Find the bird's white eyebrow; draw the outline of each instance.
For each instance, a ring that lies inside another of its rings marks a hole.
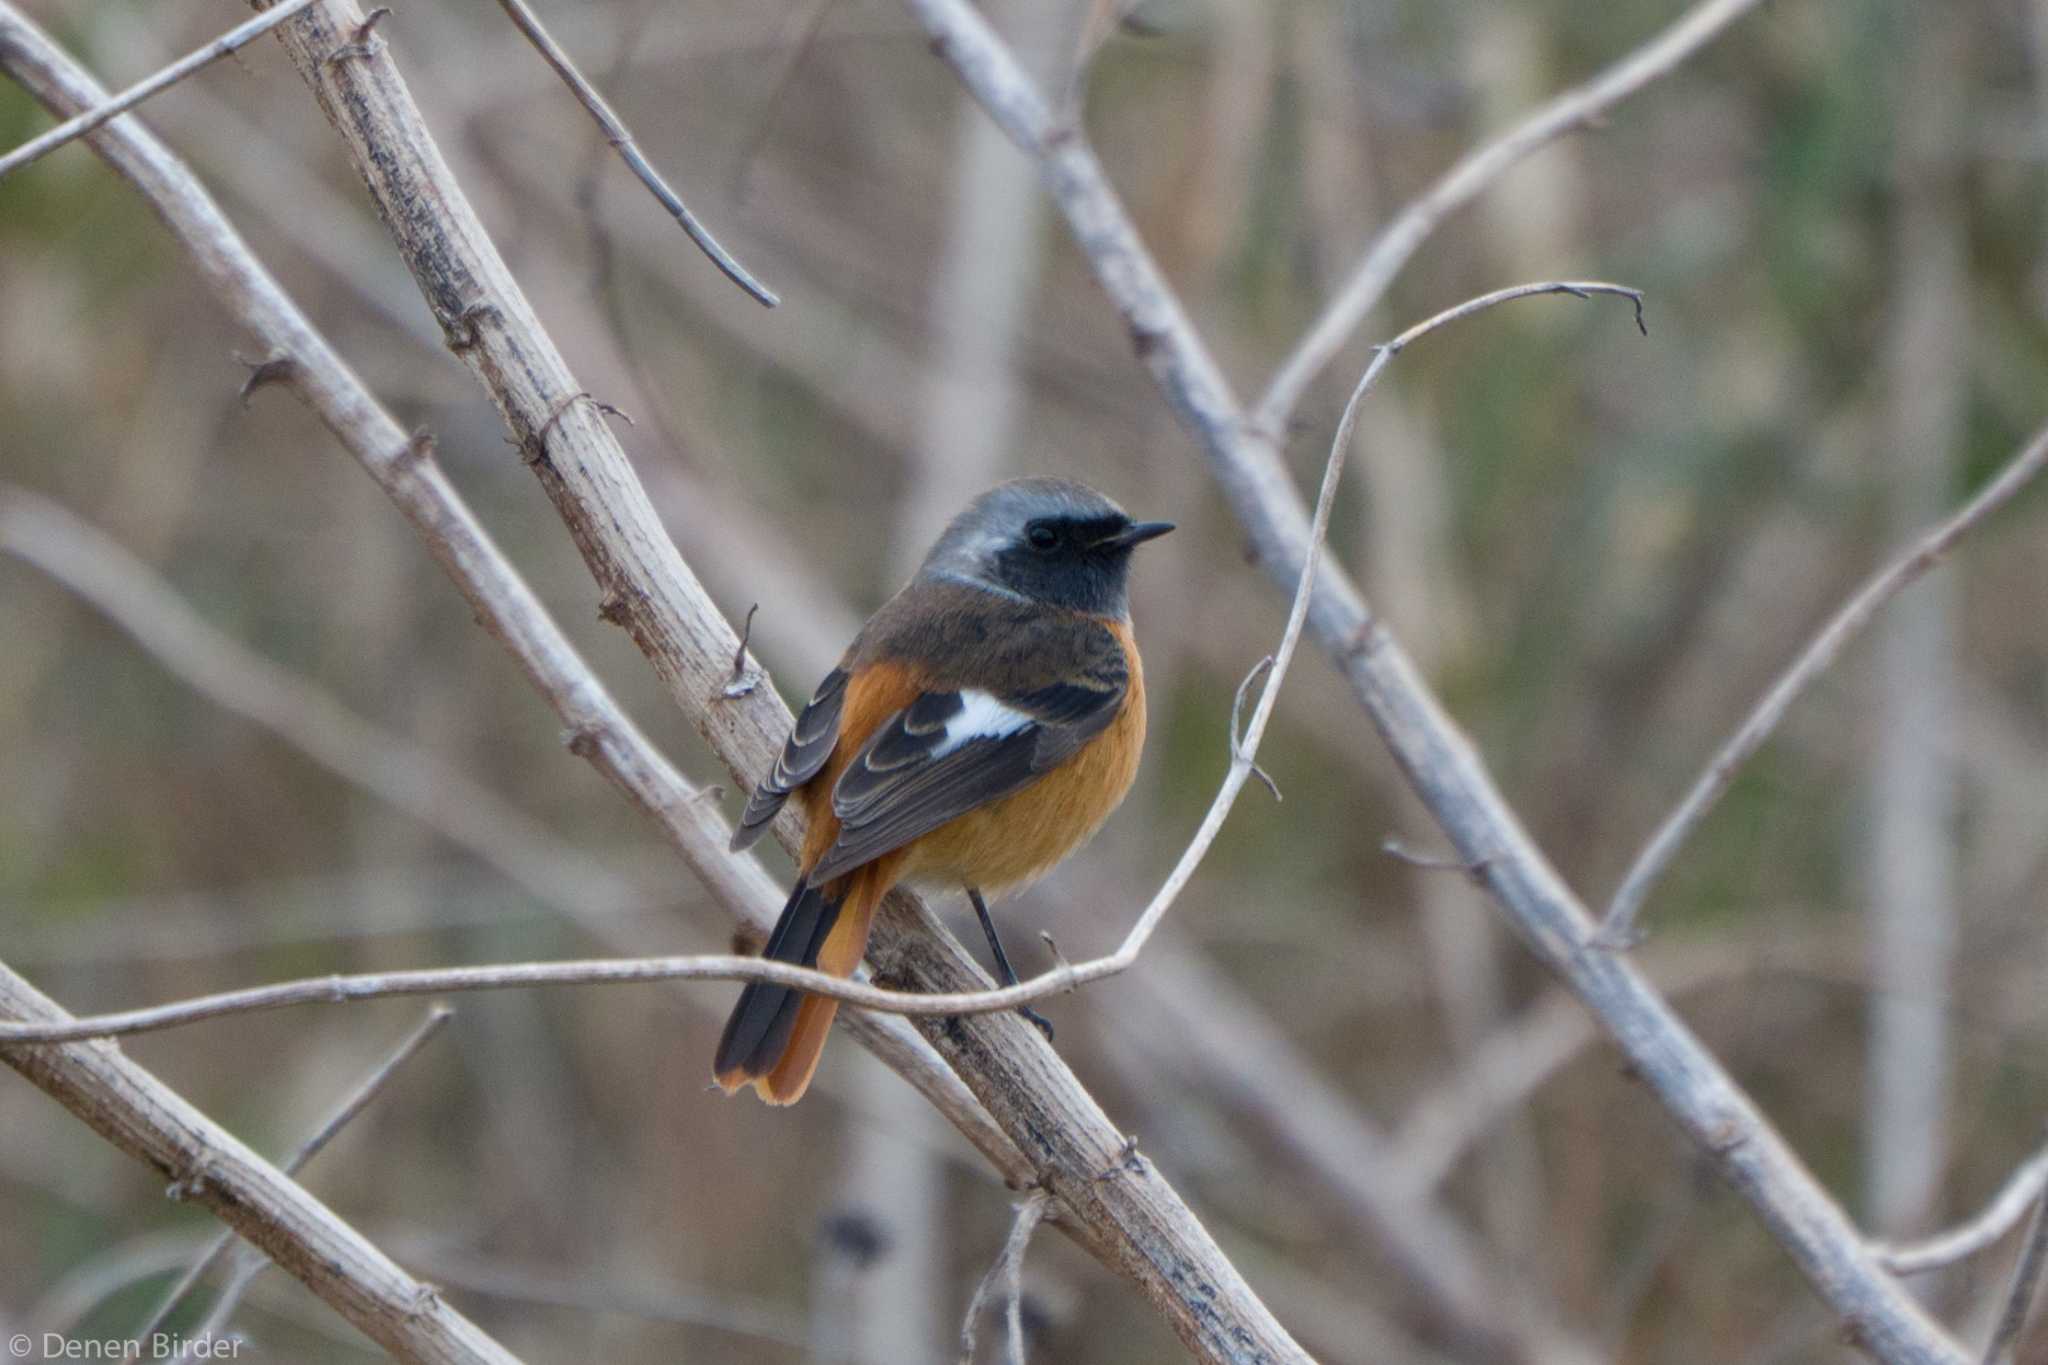
[[[972,740],[1006,738],[1035,723],[1036,717],[1008,705],[990,693],[976,689],[964,689],[958,694],[963,705],[962,710],[948,719],[943,740],[929,752],[932,758],[943,757]]]
[[[927,576],[969,586],[1018,602],[1031,602],[1027,596],[991,580],[958,570],[947,568],[938,568],[927,571]]]

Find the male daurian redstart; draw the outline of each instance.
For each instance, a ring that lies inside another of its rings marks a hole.
[[[890,888],[903,880],[934,889],[967,888],[1007,985],[1015,981],[982,897],[1037,879],[1093,834],[1124,797],[1136,773],[1146,725],[1142,670],[1129,619],[1126,578],[1132,548],[1173,529],[1169,522],[1134,522],[1112,501],[1076,482],[1039,477],[1002,484],[979,497],[946,528],[909,584],[872,615],[797,718],[782,754],[745,807],[731,847],[742,850],[759,839],[789,796],[796,795],[810,819],[794,888],[765,948],[765,956],[847,977],[862,961],[874,911]],[[719,1041],[713,1076],[728,1094],[749,1083],[770,1104],[793,1104],[810,1084],[838,1002],[767,983],[745,987]]]

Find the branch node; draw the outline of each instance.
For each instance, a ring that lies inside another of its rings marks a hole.
[[[296,380],[300,367],[289,355],[279,352],[261,361],[253,361],[238,355],[236,359],[251,370],[237,394],[244,408],[248,408],[250,397],[259,389],[274,384],[286,384]]]
[[[548,438],[553,429],[578,401],[587,400],[602,408],[588,391],[579,390],[556,403],[534,437],[535,444],[541,449],[541,456],[535,458],[544,458]]]
[[[751,694],[758,688],[759,674],[747,668],[747,654],[753,620],[759,606],[758,602],[750,605],[733,659],[730,677],[721,690],[721,697],[726,700],[735,700]]]
[[[408,471],[430,460],[436,450],[436,439],[429,429],[423,426],[414,430],[409,439],[387,459],[394,471],[403,472]]]
[[[584,723],[567,728],[562,735],[562,743],[568,751],[578,757],[588,760],[595,758],[600,752],[603,733],[602,727],[594,723]]]
[[[1138,1150],[1139,1138],[1134,1132],[1125,1136],[1111,1163],[1093,1177],[1099,1183],[1125,1176],[1143,1176],[1146,1171],[1146,1161]]]
[[[1411,849],[1396,836],[1388,836],[1382,842],[1382,853],[1418,870],[1456,872],[1476,881],[1491,864],[1492,858],[1484,856],[1468,860],[1450,856],[1426,854]]]
[[[165,1188],[165,1197],[172,1202],[180,1203],[197,1198],[210,1186],[216,1186],[218,1172],[214,1164],[209,1160],[202,1159],[201,1163],[185,1176],[172,1182]]]
[[[1587,946],[1593,950],[1606,953],[1626,953],[1642,945],[1648,938],[1647,930],[1631,925],[1610,924],[1603,924],[1589,940]]]
[[[1707,1135],[1707,1144],[1715,1154],[1724,1156],[1743,1146],[1748,1140],[1748,1134],[1733,1117],[1727,1117],[1716,1123]]]
[[[374,31],[377,25],[393,13],[389,7],[379,6],[372,9],[361,23],[353,30],[351,40],[335,49],[320,60],[320,65],[323,70],[347,60],[371,56],[377,49]]]
[[[1233,763],[1245,765],[1270,793],[1276,802],[1284,800],[1282,794],[1276,783],[1247,750],[1242,739],[1242,711],[1246,696],[1251,687],[1274,666],[1275,658],[1269,654],[1256,663],[1240,683],[1234,697],[1230,722],[1230,750]]]
[[[1071,993],[1078,989],[1078,982],[1072,979],[1074,974],[1074,966],[1063,952],[1052,934],[1046,931],[1041,930],[1039,935],[1050,956],[1055,960],[1055,973],[1063,973],[1069,978],[1064,993]]]
[[[1377,652],[1384,646],[1387,636],[1377,617],[1368,609],[1362,609],[1363,618],[1342,647],[1341,656],[1344,662],[1348,663],[1368,654]]]
[[[482,340],[480,328],[485,321],[504,321],[503,312],[495,304],[479,299],[470,303],[451,318],[442,318],[444,334],[448,348],[458,355],[480,346]]]

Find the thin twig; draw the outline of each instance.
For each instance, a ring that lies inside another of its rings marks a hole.
[[[1951,1266],[1988,1248],[2011,1231],[2048,1192],[2048,1148],[2044,1148],[2018,1167],[1981,1212],[1963,1224],[1929,1238],[1905,1244],[1878,1243],[1873,1246],[1874,1255],[1888,1270],[1899,1275],[1919,1274]]]
[[[1442,221],[1499,180],[1515,164],[1566,133],[1595,121],[1607,109],[1673,70],[1761,0],[1706,0],[1649,41],[1588,81],[1551,99],[1507,132],[1467,153],[1424,193],[1404,206],[1373,240],[1350,278],[1277,370],[1249,416],[1255,427],[1268,433],[1282,432],[1301,395],[1382,297],[1406,262]]]
[[[2035,1297],[2048,1264],[2048,1201],[2037,1200],[2031,1228],[2015,1268],[2005,1304],[1983,1356],[1984,1365],[2006,1365],[2024,1329]]]
[[[791,10],[774,45],[778,54],[769,77],[759,84],[767,92],[751,121],[751,125],[735,158],[729,180],[735,197],[745,198],[755,165],[773,129],[776,117],[800,67],[816,44],[835,0],[806,0],[803,6]]]
[[[401,1068],[448,1023],[454,1012],[444,1005],[434,1005],[422,1021],[375,1070],[362,1081],[306,1140],[279,1167],[288,1176],[298,1172],[375,1099]],[[148,1319],[128,1337],[139,1344],[152,1338],[170,1314],[234,1241],[234,1233],[222,1229],[164,1296]],[[191,1335],[203,1340],[218,1329],[209,1319],[209,1327]],[[268,1262],[258,1254],[247,1258],[260,1267]],[[136,1360],[139,1349],[128,1354],[127,1361]],[[229,1302],[226,1291],[220,1301]]]
[[[721,690],[721,696],[730,700],[748,695],[756,684],[756,680],[750,676],[746,664],[753,622],[759,606],[757,601],[749,606],[741,629],[739,642],[734,652],[731,678]]]
[[[399,1240],[398,1250],[437,1284],[493,1299],[574,1311],[608,1320],[630,1316],[655,1323],[688,1325],[770,1343],[791,1353],[801,1353],[809,1342],[801,1319],[775,1300],[732,1290],[663,1284],[648,1277],[625,1257],[626,1264],[594,1264],[582,1257],[556,1265],[488,1259],[449,1249],[423,1238],[416,1247]],[[868,1354],[861,1365],[901,1365]]]
[[[1470,876],[1478,870],[1476,865],[1454,856],[1427,854],[1412,849],[1398,837],[1389,836],[1382,841],[1381,852],[1409,867],[1424,871],[1447,871],[1460,872]]]
[[[778,305],[779,297],[744,268],[697,219],[644,156],[628,129],[545,29],[525,0],[498,0],[508,17],[553,69],[602,128],[609,143],[647,189],[726,276],[766,308]]]
[[[1168,943],[1155,946],[1144,970],[1125,984],[1138,994],[1123,1007],[1166,1052],[1166,1072],[1199,1057],[1198,1077],[1229,1113],[1266,1128],[1279,1150],[1313,1177],[1319,1200],[1334,1214],[1347,1214],[1377,1243],[1387,1264],[1413,1286],[1426,1319],[1446,1325],[1454,1355],[1495,1365],[1592,1365],[1606,1357],[1562,1321],[1544,1291],[1493,1256],[1445,1207],[1391,1166],[1389,1136],[1355,1103],[1355,1096],[1308,1057],[1269,1012],[1188,948]],[[1139,1061],[1156,1085],[1157,1060]],[[1398,1354],[1353,1358],[1407,1361],[1412,1357]]]
[[[972,1365],[976,1353],[978,1320],[1000,1291],[1003,1297],[1007,1328],[1009,1365],[1025,1365],[1026,1353],[1022,1321],[1022,1269],[1026,1250],[1032,1235],[1049,1210],[1050,1197],[1045,1190],[1035,1190],[1016,1206],[1013,1224],[995,1261],[977,1284],[962,1321],[960,1365]]]
[[[319,1295],[344,1318],[397,1359],[442,1365],[518,1365],[517,1359],[428,1287],[405,1272],[344,1219],[114,1047],[81,1044],[62,1048],[0,1051],[0,1060],[56,1098],[112,1144],[170,1180],[181,1197],[205,1207]],[[0,963],[0,1018],[61,1022],[70,1016],[18,975]],[[0,52],[16,34],[16,17],[0,2]]]
[[[1961,538],[2020,491],[2048,465],[2048,427],[2044,429],[2011,458],[2004,468],[1961,508],[1926,530],[1856,591],[1764,693],[1740,725],[1721,746],[1678,806],[1666,817],[1632,863],[1615,894],[1599,930],[1600,945],[1619,949],[1634,942],[1637,918],[1653,886],[1683,844],[1733,782],[1737,772],[1775,730],[1792,704],[1891,599],[1937,565]]]
[[[0,179],[70,141],[76,140],[217,60],[241,48],[307,8],[315,0],[281,0],[277,4],[112,97],[67,120],[0,157]]]
[[[159,1005],[47,1023],[0,1021],[0,1047],[56,1044],[161,1031],[228,1016],[318,1004],[342,1004],[382,998],[560,986],[622,985],[674,981],[760,982],[798,989],[868,1010],[917,1017],[1002,1013],[1120,972],[1127,967],[1128,944],[1116,954],[1045,973],[1013,987],[951,993],[930,993],[889,989],[784,962],[752,956],[714,954],[656,957],[600,958],[416,969],[309,977],[188,998]],[[1143,924],[1147,938],[1157,919]]]
[[[103,532],[39,494],[0,482],[0,552],[33,566],[101,612],[170,672],[216,704],[268,730],[338,777],[422,822],[543,902],[556,905],[583,924],[649,902],[649,892],[611,866],[560,838],[466,773],[350,710],[311,682],[256,653],[210,624],[151,569]]]

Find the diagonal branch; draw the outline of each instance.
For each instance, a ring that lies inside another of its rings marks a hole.
[[[1352,275],[1278,369],[1250,415],[1253,425],[1267,434],[1281,433],[1302,394],[1380,300],[1411,256],[1443,220],[1477,197],[1523,159],[1569,132],[1596,122],[1605,111],[1679,66],[1761,0],[1705,0],[1651,40],[1588,81],[1551,99],[1503,134],[1467,153],[1426,191],[1406,205],[1375,237]]]
[[[1630,962],[1595,948],[1592,917],[1531,841],[1477,754],[1386,626],[1372,615],[1354,586],[1332,566],[1319,574],[1307,622],[1438,823],[1537,957],[1580,995],[1675,1120],[1746,1200],[1863,1348],[1883,1360],[1959,1364],[1964,1357],[1956,1345],[1875,1261],[1847,1216],[1748,1097]],[[1301,501],[1269,435],[1249,423],[1124,210],[1099,162],[1078,131],[1056,124],[1045,101],[980,15],[962,0],[905,0],[931,37],[934,49],[1003,128],[1033,157],[1092,269],[1177,415],[1190,427],[1267,575],[1286,585],[1298,575],[1308,540]],[[1703,12],[1732,14],[1741,7],[1725,0]]]
[[[294,1175],[371,1103],[405,1064],[446,1026],[454,1012],[438,1003],[385,1060],[356,1086],[314,1132],[305,1139],[280,1166],[286,1177]],[[127,1338],[134,1344],[152,1338],[179,1304],[234,1241],[233,1232],[222,1229],[163,1296],[151,1316]],[[223,1317],[222,1307],[231,1303],[230,1292],[223,1292],[204,1329],[184,1335],[202,1341],[213,1337],[224,1322],[216,1325],[211,1319]],[[238,1284],[248,1264],[262,1265],[266,1262],[245,1252],[235,1276]],[[139,1347],[129,1352],[128,1361],[137,1358]]]
[[[1762,695],[1738,727],[1720,747],[1678,806],[1664,819],[1632,863],[1610,903],[1599,934],[1602,944],[1620,949],[1636,939],[1636,921],[1652,888],[1679,850],[1733,782],[1742,765],[1765,743],[1798,697],[1817,679],[1888,602],[1939,564],[1963,537],[2015,496],[2048,465],[2048,429],[2043,429],[2011,458],[2001,471],[1963,506],[1925,530],[1851,596]]]
[[[2032,1224],[2015,1268],[2004,1306],[1982,1357],[1985,1365],[2005,1365],[2013,1359],[2013,1352],[2026,1325],[2044,1273],[2048,1268],[2048,1203],[2037,1203]]]
[[[213,702],[277,734],[331,772],[411,815],[542,901],[558,905],[584,923],[646,901],[646,893],[603,861],[559,839],[483,784],[406,739],[382,730],[290,672],[214,627],[148,568],[109,536],[43,496],[0,482],[0,552],[33,566],[96,608],[177,676]]]
[[[781,300],[741,265],[700,222],[644,156],[631,133],[603,97],[579,71],[564,49],[549,35],[525,0],[498,0],[508,17],[575,95],[604,132],[607,140],[626,165],[693,241],[731,281],[765,307],[775,307]]]
[[[54,1097],[119,1149],[155,1168],[180,1196],[204,1207],[314,1291],[343,1317],[399,1359],[441,1365],[519,1365],[515,1358],[426,1285],[410,1276],[325,1205],[108,1042],[85,1042],[54,1048],[0,1049],[0,1059]],[[0,1018],[60,1023],[70,1016],[4,965],[0,963]],[[0,7],[0,50],[14,37],[13,16]]]
[[[222,57],[231,54],[307,8],[314,0],[281,0],[276,5],[122,91],[102,101],[0,157],[0,178],[101,126]]]

